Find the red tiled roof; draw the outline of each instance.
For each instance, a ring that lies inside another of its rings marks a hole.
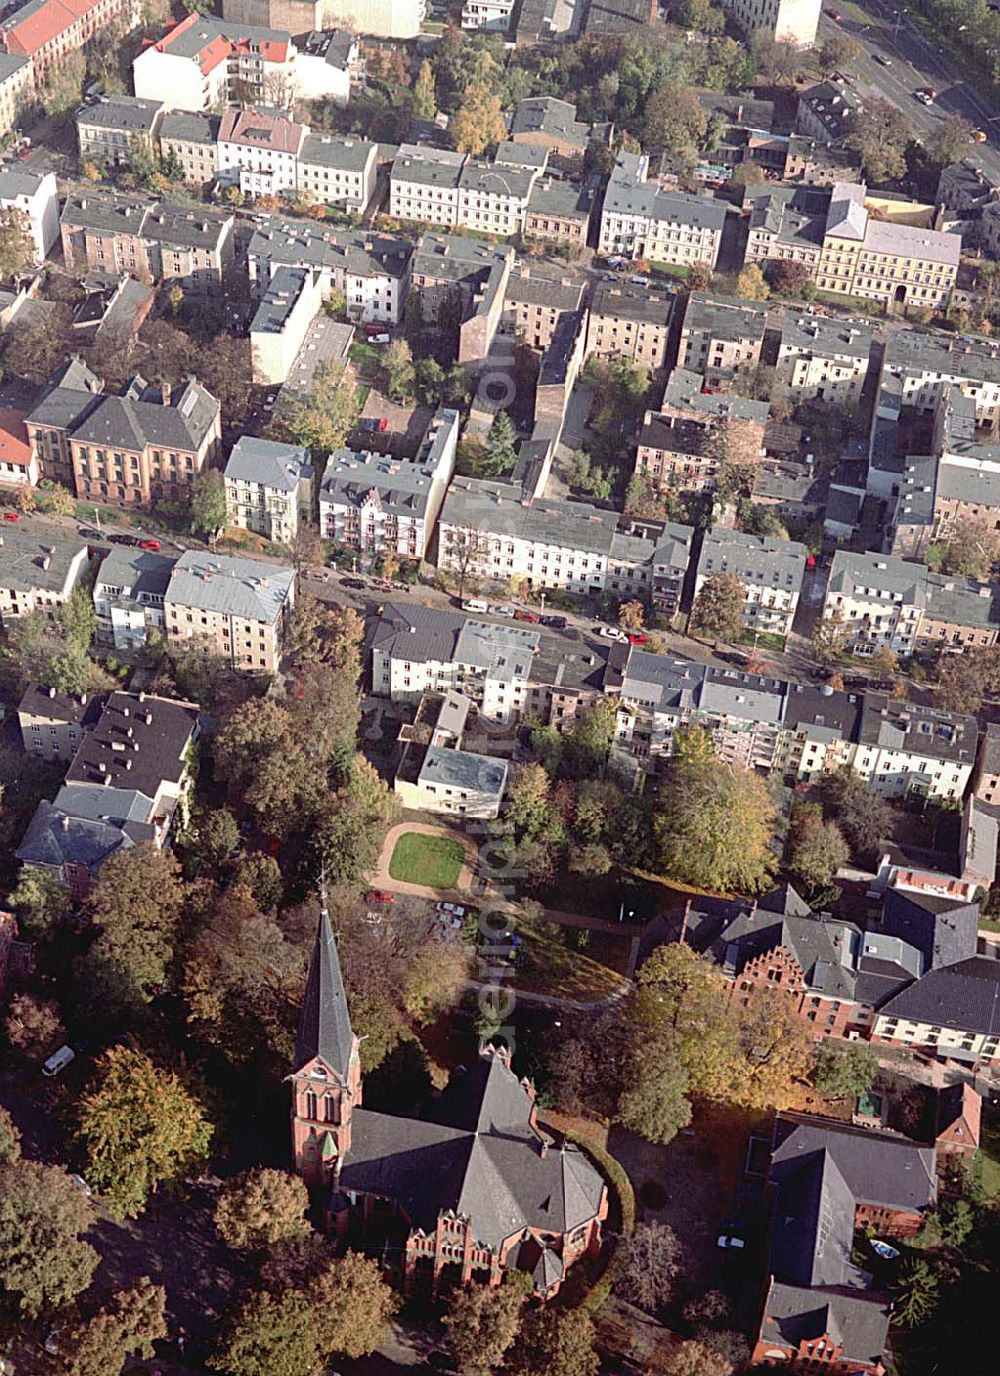
[[[49,0],[38,9],[11,27],[5,30],[7,50],[12,53],[32,56],[79,20],[96,8],[101,0]]]
[[[227,108],[223,113],[218,136],[219,142],[231,142],[247,146],[264,147],[283,152],[298,153],[305,135],[305,127],[285,117],[271,115],[255,110],[242,110]]]
[[[16,410],[0,409],[0,462],[17,465],[27,469],[32,459],[32,450],[27,436],[24,413]]]

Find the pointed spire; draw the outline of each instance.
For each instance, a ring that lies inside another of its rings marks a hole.
[[[350,1019],[337,948],[326,905],[325,885],[320,884],[321,911],[315,946],[311,960],[296,1045],[294,1071],[318,1057],[337,1075],[346,1081],[355,1041]]]

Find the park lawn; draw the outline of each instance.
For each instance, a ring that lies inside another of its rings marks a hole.
[[[979,1156],[979,1165],[983,1192],[995,1203],[1000,1202],[1000,1123],[995,1115],[987,1111],[985,1104],[981,1132],[981,1140]]]
[[[572,951],[542,935],[532,932],[526,934],[510,979],[514,988],[527,992],[569,999],[585,1003],[607,998],[621,991],[625,985],[622,978],[606,966],[579,952]]]
[[[441,889],[450,889],[456,885],[464,859],[464,850],[459,842],[449,837],[408,832],[400,836],[393,850],[389,865],[390,876],[397,881]]]

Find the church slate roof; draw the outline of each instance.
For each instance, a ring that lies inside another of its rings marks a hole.
[[[401,1118],[361,1108],[354,1111],[351,1146],[344,1159],[339,1179],[339,1188],[393,1198],[406,1213],[413,1227],[429,1232],[435,1228],[439,1214],[450,1211],[470,1219],[476,1241],[494,1250],[527,1227],[564,1234],[599,1214],[604,1192],[603,1179],[586,1158],[574,1148],[548,1148],[530,1122],[533,1101],[500,1055],[488,1051],[471,1070],[456,1075],[439,1101],[429,1107],[427,1118]]]
[[[354,1042],[354,1035],[350,1019],[337,948],[325,906],[321,915],[310,966],[296,1044],[294,1067],[296,1071],[318,1057],[332,1071],[346,1081]]]

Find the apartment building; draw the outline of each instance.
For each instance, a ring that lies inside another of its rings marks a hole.
[[[24,419],[30,445],[39,465],[41,476],[74,490],[73,465],[68,438],[77,425],[96,406],[105,384],[75,355],[55,373],[38,401]]]
[[[187,551],[178,559],[171,574],[164,602],[167,641],[202,649],[221,658],[238,670],[260,674],[274,674],[279,667],[286,628],[294,604],[296,577],[294,568],[242,557]]]
[[[14,165],[0,168],[0,209],[18,211],[23,215],[34,246],[34,262],[39,265],[59,239],[59,199],[55,174],[51,172],[43,172]]]
[[[75,121],[80,158],[114,169],[132,166],[133,154],[139,150],[151,157],[159,154],[158,133],[164,110],[163,102],[121,94],[103,95],[76,112]]]
[[[816,84],[801,92],[798,100],[796,128],[799,133],[826,146],[840,143],[851,131],[856,118],[865,109],[859,92],[845,82],[831,79]]]
[[[1000,1055],[1000,992],[998,963],[986,955],[973,955],[962,961],[943,969],[932,970],[885,1002],[879,1010],[872,1032],[872,1042],[898,1046],[985,1069],[994,1068]]]
[[[92,694],[69,694],[41,684],[28,684],[18,706],[18,719],[24,752],[47,761],[69,763],[80,746],[85,732],[93,728],[102,711],[102,699]]]
[[[576,120],[576,105],[553,97],[535,96],[519,101],[512,118],[509,137],[513,143],[545,149],[552,161],[574,170],[581,168],[588,149],[609,147],[614,130],[613,125],[606,123],[589,124]]]
[[[848,631],[844,647],[859,655],[871,655],[886,646],[898,654],[909,656],[915,650],[920,624],[927,600],[926,581],[929,573],[924,566],[907,562],[892,555],[860,553],[839,549],[834,552],[822,615],[840,620]]]
[[[487,162],[469,158],[462,167],[458,179],[457,225],[481,232],[507,236],[524,231],[529,201],[538,175],[534,169],[510,167],[499,169]]]
[[[310,451],[300,446],[272,441],[244,434],[232,449],[224,473],[227,503],[227,518],[230,525],[255,532],[271,542],[287,544],[294,540],[300,527],[311,516],[313,475]]]
[[[507,165],[501,167],[451,151],[403,143],[391,167],[389,214],[397,219],[445,227],[468,227],[482,232],[508,236],[524,229],[528,201],[538,173],[536,169]]]
[[[193,379],[178,388],[144,386],[139,378],[120,396],[102,396],[68,435],[76,496],[81,499],[132,506],[148,506],[155,500],[179,501],[189,494],[195,475],[216,459],[221,441],[220,403]]]
[[[411,285],[415,291],[421,319],[426,323],[455,330],[457,337],[457,357],[459,362],[477,364],[488,357],[490,346],[501,321],[507,286],[514,269],[515,253],[511,246],[497,246],[482,240],[454,235],[427,233],[418,240],[411,264]]]
[[[254,382],[263,385],[282,384],[287,380],[311,326],[322,307],[322,293],[318,280],[306,269],[282,267],[275,271],[267,283],[250,326],[249,334]]]
[[[0,139],[15,130],[25,111],[31,107],[35,98],[35,83],[32,62],[28,56],[0,51]]]
[[[830,187],[777,188],[762,186],[747,188],[745,203],[750,209],[746,263],[768,260],[796,261],[807,267],[821,289],[840,294],[860,296],[880,301],[889,309],[901,306],[939,307],[946,303],[957,275],[961,246],[961,237],[903,221],[902,214],[913,215],[914,209],[906,202],[899,217],[894,218],[889,204],[889,218],[878,218],[870,212],[871,201],[863,184],[840,182]],[[878,205],[880,216],[886,215],[886,201]]]
[[[944,534],[961,521],[985,521],[995,524],[1000,517],[1000,446],[988,439],[980,439],[976,403],[958,387],[944,384],[935,410],[931,446],[932,454],[937,461],[934,485],[934,512],[938,534]]]
[[[412,246],[404,239],[369,232],[327,229],[279,219],[270,219],[255,230],[248,249],[248,269],[251,282],[259,293],[281,267],[308,270],[318,282],[324,300],[335,290],[344,294],[348,319],[365,323],[399,323],[408,291]]]
[[[360,39],[356,33],[341,27],[309,32],[297,45],[297,55],[295,65],[295,83],[297,97],[302,100],[329,100],[341,107],[348,103],[352,87],[363,80],[365,63],[361,55]]]
[[[852,409],[858,405],[868,372],[874,335],[873,327],[862,321],[845,322],[809,313],[793,314],[787,311],[782,323],[775,378],[792,391],[796,399],[830,401]]]
[[[420,698],[414,723],[401,726],[399,737],[403,747],[394,780],[394,791],[404,807],[462,817],[488,820],[497,818],[507,785],[510,768],[508,761],[463,750],[462,739],[473,700],[463,693],[448,690],[442,697],[428,695]],[[420,739],[425,731],[429,732],[429,741]]]
[[[300,194],[348,213],[363,214],[375,193],[377,170],[377,145],[367,141],[324,134],[309,134],[300,150],[298,164],[298,190]]]
[[[506,33],[510,25],[512,13],[515,7],[514,0],[464,0],[461,15],[461,26],[463,30]]]
[[[676,298],[672,293],[652,293],[647,289],[603,282],[597,285],[592,296],[588,315],[585,354],[608,360],[625,357],[641,367],[656,371],[666,365]]]
[[[740,580],[744,590],[744,623],[748,630],[787,636],[791,629],[800,594],[808,550],[797,541],[782,541],[737,531],[705,531],[695,582],[695,599],[708,578],[730,573]]]
[[[723,7],[732,14],[738,24],[750,38],[762,38],[792,45],[799,48],[810,48],[815,44],[821,11],[821,0],[723,0]]]
[[[504,311],[518,340],[536,349],[546,350],[552,342],[560,316],[565,312],[576,312],[580,310],[583,297],[583,284],[570,278],[560,279],[545,275],[539,270],[525,268],[508,279],[504,300]]]
[[[186,184],[202,189],[214,183],[218,173],[218,136],[221,123],[221,116],[195,112],[178,112],[168,111],[162,116],[159,128],[159,141],[163,159],[172,158],[180,168]]]
[[[852,768],[864,778],[872,789],[889,798],[902,797],[912,793],[931,798],[953,800],[962,798],[975,766],[978,726],[975,718],[890,699],[885,693],[867,693],[864,699],[858,745],[852,761]]]
[[[207,208],[88,190],[68,195],[61,218],[62,245],[67,269],[81,276],[91,269],[130,275],[142,280],[180,285],[186,293],[207,294],[221,291],[232,270],[234,259],[233,215]]]
[[[161,102],[174,111],[205,112],[220,109],[228,104],[259,103],[273,107],[287,107],[296,93],[294,80],[296,51],[288,32],[211,15],[191,14],[169,27],[161,39],[143,49],[133,62],[133,83],[136,96]]]
[[[677,266],[688,266],[703,262],[714,270],[718,256],[726,213],[725,206],[706,197],[664,190],[648,182],[648,156],[620,152],[609,179],[602,210],[598,247],[600,254],[647,259]]]
[[[156,552],[132,548],[113,547],[100,563],[94,583],[93,597],[98,641],[122,651],[134,651],[145,645],[150,631],[163,631],[165,626],[164,601],[174,563],[174,558]]]
[[[524,234],[532,238],[584,248],[587,242],[594,205],[595,191],[572,182],[539,177],[534,182],[529,195],[525,215]]]
[[[979,757],[974,778],[974,796],[983,803],[992,804],[1000,802],[1000,723],[986,722],[981,739]]]
[[[39,86],[48,73],[68,55],[87,48],[95,34],[116,19],[122,19],[130,30],[139,23],[138,10],[127,0],[73,0],[73,4],[60,0],[27,0],[25,4],[11,6],[0,20],[0,52],[29,59],[35,86]]]
[[[505,725],[523,711],[540,637],[536,628],[479,622],[463,614],[415,605],[389,602],[381,614],[372,638],[372,692],[393,701],[418,702],[423,694],[456,691],[472,699],[485,718]]]
[[[319,521],[321,535],[358,551],[370,560],[387,551],[409,560],[424,559],[454,469],[460,422],[459,412],[442,407],[434,416],[415,459],[397,459],[365,451],[335,450],[330,456],[319,492]]]
[[[818,685],[790,682],[787,686],[782,734],[775,763],[776,770],[787,780],[796,784],[818,784],[827,776],[852,763],[860,730],[863,698],[860,693],[837,691],[827,684]]]
[[[167,842],[176,819],[186,820],[192,777],[192,748],[199,731],[199,711],[196,705],[143,693],[114,692],[108,697],[97,721],[83,736],[66,773],[65,781],[53,802],[41,801],[15,855],[27,867],[45,872],[68,887],[77,899],[85,898],[95,873],[114,853],[147,843],[162,848]]]
[[[691,527],[668,521],[657,536],[652,558],[652,604],[657,611],[669,618],[675,616],[679,611],[685,582],[691,559],[694,531]]]
[[[714,489],[720,466],[719,450],[712,445],[711,436],[721,426],[737,426],[744,432],[748,448],[763,454],[764,435],[769,413],[769,404],[727,394],[701,391],[702,377],[685,369],[675,368],[669,377],[658,412],[646,411],[638,440],[635,472],[647,478],[660,489],[707,491]]]
[[[5,524],[0,539],[0,625],[7,627],[12,620],[40,610],[51,621],[57,608],[66,603],[88,568],[87,544],[76,537],[65,537],[47,533],[43,539],[31,529]]]
[[[298,34],[318,29],[324,24],[346,26],[359,33],[383,38],[410,39],[419,36],[426,9],[425,0],[223,0],[223,14],[241,19],[247,17],[256,24],[277,25]]]
[[[712,381],[730,379],[740,373],[753,373],[760,364],[767,314],[766,305],[692,292],[687,299],[681,327],[677,362],[678,368],[700,374]]]
[[[251,196],[274,196],[297,191],[299,157],[309,131],[308,126],[297,123],[283,113],[252,109],[225,108],[222,113],[218,139],[218,159],[220,179]]]

